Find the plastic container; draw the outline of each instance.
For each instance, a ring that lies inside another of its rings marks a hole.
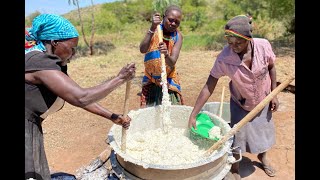
[[[199,113],[196,117],[196,122],[197,130],[195,130],[192,126],[191,129],[191,136],[194,136],[191,138],[198,138],[195,136],[200,136],[200,137],[212,140],[217,141],[220,139],[218,138],[211,138],[209,137],[209,133],[210,129],[214,127],[215,125],[209,116],[205,113]]]

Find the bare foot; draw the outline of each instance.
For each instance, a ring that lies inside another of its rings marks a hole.
[[[270,164],[266,158],[266,153],[260,153],[260,155],[259,153],[257,157],[261,162],[262,168],[268,176],[273,177],[275,176],[276,172],[275,170]]]

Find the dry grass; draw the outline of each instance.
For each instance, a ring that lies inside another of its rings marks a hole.
[[[113,76],[117,75],[121,68],[127,64],[131,62],[135,62],[138,68],[138,72],[142,67],[143,55],[139,53],[138,49],[125,47],[120,47],[112,51],[107,55],[96,56],[90,57],[83,57],[73,60],[73,62],[69,64],[69,69],[68,71],[71,77],[82,86],[87,87],[96,85],[108,79]]]
[[[116,75],[123,66],[130,62],[136,63],[137,70],[135,79],[133,81],[133,88],[136,94],[140,92],[141,86],[141,82],[144,70],[143,59],[143,54],[139,53],[138,47],[121,47],[115,49],[107,55],[79,58],[70,63],[69,68],[69,74],[81,87],[89,87],[94,86]],[[181,52],[177,65],[177,70],[181,78],[181,85],[186,104],[193,106],[196,98],[194,94],[199,92],[205,83],[218,52],[204,51],[192,51],[188,52]],[[210,100],[214,101],[220,99],[221,90],[217,88]],[[229,81],[227,77],[219,79],[219,86],[222,85],[227,86]],[[120,86],[120,89],[111,93],[117,94],[120,93],[124,94],[125,88]],[[227,92],[226,95],[228,97]]]
[[[133,86],[136,86],[136,94],[140,91],[142,78],[144,70],[143,59],[143,55],[139,51],[138,45],[133,45],[125,47],[123,46],[117,48],[106,55],[87,57],[82,57],[75,60],[69,64],[69,74],[81,87],[89,87],[94,86],[116,75],[124,65],[130,62],[136,63],[137,70],[135,79],[133,81]],[[187,104],[193,106],[196,98],[194,95],[200,92],[207,79],[214,62],[219,52],[196,50],[198,51],[192,51],[184,52],[182,51],[176,65],[177,66],[177,70],[181,78],[182,91]],[[280,82],[290,76],[295,76],[295,65],[294,50],[286,49],[286,56],[282,56],[281,54],[277,55],[276,65],[277,73],[277,78]],[[212,101],[219,101],[222,86],[228,87],[229,79],[228,77],[222,77],[219,81],[216,89],[209,100]],[[226,98],[229,98],[229,92],[225,91]],[[123,93],[124,88],[120,88],[120,93]]]

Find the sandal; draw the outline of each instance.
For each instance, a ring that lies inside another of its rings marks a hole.
[[[276,172],[271,166],[263,165],[262,164],[263,169],[268,176],[273,177],[275,176]]]

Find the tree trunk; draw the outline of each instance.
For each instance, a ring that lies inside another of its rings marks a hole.
[[[82,33],[85,44],[89,47],[89,45],[86,39],[86,37],[84,31],[83,24],[80,11],[79,3],[77,0],[77,5],[79,18],[80,22],[81,28]]]
[[[93,45],[94,41],[95,27],[95,26],[94,11],[95,13],[94,8],[93,0],[91,0],[92,8],[92,15],[91,13],[92,17],[92,26],[91,30],[90,45],[89,44],[90,51],[90,55],[94,55]]]

